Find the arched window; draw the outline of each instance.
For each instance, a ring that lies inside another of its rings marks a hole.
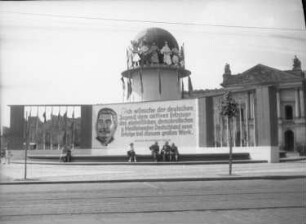
[[[293,111],[292,106],[288,105],[286,105],[285,108],[285,119],[288,120],[292,120],[293,118]]]

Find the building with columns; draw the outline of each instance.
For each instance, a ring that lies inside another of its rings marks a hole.
[[[218,153],[228,152],[229,139],[226,118],[222,117],[219,110],[221,100],[225,92],[230,91],[239,106],[238,116],[234,118],[232,129],[233,136],[232,143],[234,152],[248,152],[253,159],[262,159],[272,162],[279,162],[279,151],[295,152],[300,147],[306,147],[306,102],[306,79],[299,60],[296,56],[293,62],[293,69],[284,71],[259,64],[239,74],[232,74],[229,63],[225,67],[223,77],[222,88],[211,90],[191,90],[191,72],[185,68],[184,46],[179,46],[176,40],[168,31],[158,28],[149,28],[139,33],[132,42],[127,51],[127,68],[121,75],[123,98],[123,103],[115,104],[73,105],[80,109],[79,130],[77,134],[70,128],[70,139],[80,139],[79,148],[93,155],[126,155],[126,147],[130,142],[134,142],[138,154],[150,154],[148,148],[154,141],[158,141],[161,145],[166,141],[174,142],[179,147],[180,153],[193,154]],[[30,121],[25,115],[26,109],[35,105],[11,105],[11,148],[18,149],[23,148],[25,129],[24,121]],[[55,131],[52,120],[50,133],[57,133],[57,140],[67,135],[67,120],[64,128],[60,128],[58,123]],[[44,131],[43,138],[45,143],[46,129],[46,118],[42,125]],[[43,105],[42,107],[66,107],[70,105]],[[189,84],[189,92],[184,87],[184,78]],[[67,109],[63,117],[67,119]],[[70,123],[74,124],[74,114]]]
[[[213,102],[214,139],[213,143],[215,147],[222,147],[228,145],[227,138],[228,131],[224,119],[218,114],[218,107],[223,94],[228,91],[233,92],[233,98],[238,102],[239,108],[239,115],[234,119],[233,132],[233,141],[232,143],[234,147],[249,147],[270,146],[277,147],[278,150],[283,150],[289,152],[296,152],[299,147],[305,147],[306,143],[305,97],[306,86],[305,85],[305,72],[302,71],[300,62],[295,57],[292,70],[283,71],[260,64],[257,65],[239,74],[232,74],[228,64],[226,65],[222,85],[224,88],[216,90],[194,91],[190,97],[195,98],[204,97],[206,98],[211,97]]]

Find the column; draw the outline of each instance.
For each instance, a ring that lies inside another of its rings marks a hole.
[[[278,89],[276,93],[277,103],[277,118],[281,118],[281,114],[280,101],[280,93]]]
[[[300,109],[301,109],[300,113],[301,117],[305,117],[305,109],[304,111],[305,106],[304,104],[305,100],[304,102],[305,97],[302,89],[299,89],[299,93],[300,99],[299,97],[300,101]]]
[[[300,104],[299,89],[298,87],[295,91],[295,114],[296,118],[300,118]]]
[[[223,147],[223,118],[224,117],[220,116],[220,120],[221,120],[220,124],[221,128],[220,127],[221,131],[221,136],[220,134],[221,142],[221,147]]]
[[[244,146],[243,145],[243,134],[242,119],[242,107],[240,99],[239,101],[239,116],[240,130],[240,147]]]
[[[228,122],[228,118],[229,119],[226,115],[226,121],[227,127],[226,131],[227,141],[227,145],[228,147],[230,143],[229,134],[229,125],[227,125],[231,122]]]
[[[245,117],[246,121],[246,135],[247,147],[249,147],[249,123],[250,107],[250,93],[248,92],[247,91],[246,107],[246,119]]]
[[[233,123],[233,132],[232,133],[233,137],[232,135],[233,141],[233,146],[236,147],[236,138],[237,126],[236,128],[237,124],[236,125],[237,121],[237,118],[235,117],[232,119]]]

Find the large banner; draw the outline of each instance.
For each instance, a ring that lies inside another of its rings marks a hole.
[[[166,141],[173,142],[179,146],[193,147],[197,146],[198,125],[197,116],[197,99],[189,100],[164,101],[156,102],[132,103],[101,105],[97,105],[93,107],[93,142],[92,146],[96,149],[119,149],[126,151],[129,143],[133,142],[136,148],[145,150],[157,140],[161,146]]]

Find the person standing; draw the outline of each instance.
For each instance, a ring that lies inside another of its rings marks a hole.
[[[10,164],[10,161],[12,156],[11,151],[7,148],[5,151],[5,162],[6,164]]]
[[[136,157],[136,155],[134,147],[134,143],[130,143],[130,147],[128,151],[127,152],[128,158],[128,162],[137,162]]]

